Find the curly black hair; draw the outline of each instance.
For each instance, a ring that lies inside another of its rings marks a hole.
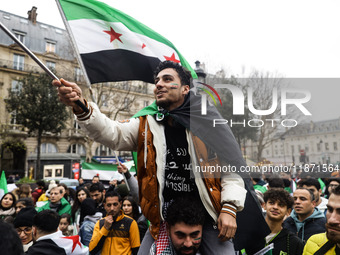
[[[172,61],[162,61],[156,69],[154,73],[154,78],[155,80],[159,72],[165,69],[170,68],[174,69],[178,74],[181,81],[181,85],[188,85],[190,86],[192,78],[190,71],[183,67],[179,64]]]
[[[170,226],[174,226],[177,223],[183,222],[187,225],[193,226],[202,225],[204,224],[205,217],[205,213],[204,208],[198,199],[194,199],[189,196],[184,196],[178,198],[171,203],[167,210],[167,214],[166,221]]]
[[[286,205],[288,210],[289,209],[292,208],[293,204],[294,204],[294,200],[287,191],[281,188],[270,188],[269,190],[264,193],[264,200],[266,204],[269,200],[274,202],[278,201],[284,205]]]

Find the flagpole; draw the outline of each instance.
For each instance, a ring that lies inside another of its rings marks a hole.
[[[41,60],[31,51],[6,27],[0,22],[0,28],[12,39],[32,58],[52,79],[60,80],[59,79],[43,62],[42,64]],[[89,112],[88,108],[79,100],[78,99],[75,103],[80,107],[86,112]]]
[[[91,83],[87,75],[86,69],[80,56],[80,52],[79,51],[76,43],[74,38],[70,27],[67,21],[66,17],[62,8],[60,4],[59,0],[55,0],[60,14],[66,29],[69,35],[71,40],[71,44],[73,48],[73,49],[76,53],[76,57],[81,68],[82,69],[85,80],[86,85],[88,88],[90,92],[91,97],[93,102],[96,102],[96,100],[95,100],[91,86]]]
[[[117,162],[117,166],[120,165],[120,162],[118,157],[116,151],[113,152]],[[130,191],[130,188],[124,173],[122,173],[124,179],[127,187],[128,191]]]

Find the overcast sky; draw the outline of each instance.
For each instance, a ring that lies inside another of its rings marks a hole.
[[[340,34],[339,30],[340,18],[340,1],[332,0],[275,0],[211,0],[207,1],[195,0],[174,0],[170,1],[144,0],[102,0],[108,4],[128,14],[151,28],[171,41],[193,67],[195,61],[199,60],[204,63],[208,72],[214,73],[222,68],[228,73],[240,77],[245,76],[255,69],[277,73],[288,78],[340,78]],[[339,97],[340,87],[334,79],[331,83],[320,82],[307,88],[312,93],[312,99],[310,105],[314,120],[336,118],[340,116],[340,102]],[[38,21],[64,28],[56,4],[54,0],[3,0],[0,9],[26,17],[32,6],[37,6]]]

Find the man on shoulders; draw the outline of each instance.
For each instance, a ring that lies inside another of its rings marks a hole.
[[[145,109],[135,118],[120,122],[111,120],[99,111],[98,106],[93,103],[89,103],[83,98],[81,89],[75,84],[63,80],[53,81],[53,85],[57,86],[60,100],[67,105],[72,106],[80,126],[95,140],[115,150],[125,150],[138,151],[137,166],[140,201],[142,212],[151,223],[140,248],[140,255],[149,252],[154,239],[156,240],[160,234],[160,230],[165,223],[167,206],[175,199],[189,193],[202,200],[206,214],[209,215],[203,230],[207,242],[201,246],[203,253],[219,255],[234,253],[234,245],[232,241],[237,229],[236,214],[244,209],[246,194],[244,182],[239,175],[232,173],[203,173],[193,171],[199,168],[221,165],[226,166],[232,164],[238,167],[245,165],[240,149],[230,129],[225,126],[214,130],[217,135],[221,129],[221,137],[216,138],[223,145],[217,146],[206,136],[206,127],[211,127],[208,118],[197,118],[205,123],[195,123],[196,130],[194,132],[190,127],[191,101],[199,102],[200,98],[189,92],[192,78],[190,73],[177,63],[166,61],[160,63],[155,72],[155,84],[154,89],[155,103]],[[78,99],[90,108],[88,113],[84,112],[75,102]],[[216,115],[220,116],[215,110]]]
[[[317,254],[321,255],[322,254],[328,255],[335,254],[340,254],[340,186],[333,189],[328,201],[327,208],[326,216],[327,220],[326,227],[326,232],[314,235],[309,238],[305,246],[303,254],[306,255]]]
[[[315,206],[315,200],[314,195],[311,190],[304,188],[297,188],[293,194],[294,202],[294,209],[289,217],[283,222],[283,227],[287,229],[293,233],[296,233],[299,238],[306,242],[309,237],[315,234],[324,232],[326,220],[323,213],[320,212]]]
[[[92,254],[97,254],[99,251],[101,255],[117,254],[124,255],[137,254],[140,244],[139,232],[137,222],[131,218],[124,215],[123,211],[121,209],[121,199],[119,194],[115,192],[106,192],[104,202],[104,207],[107,213],[105,218],[98,221],[95,226],[89,246],[90,252]]]

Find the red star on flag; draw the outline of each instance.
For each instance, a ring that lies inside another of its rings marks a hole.
[[[71,241],[73,241],[72,252],[73,252],[77,245],[79,245],[81,249],[81,247],[82,247],[80,242],[79,240],[79,236],[77,235],[73,236],[67,236],[62,238],[73,240]]]
[[[143,50],[146,46],[143,42],[142,47]]]
[[[111,42],[117,39],[118,40],[122,43],[123,43],[120,38],[121,35],[122,37],[122,34],[115,32],[112,27],[110,27],[110,31],[104,31],[106,30],[102,31],[110,35],[110,42]]]
[[[180,60],[178,60],[175,58],[175,54],[173,53],[171,56],[171,57],[164,56],[165,59],[171,61],[175,62],[176,63],[180,63]]]

